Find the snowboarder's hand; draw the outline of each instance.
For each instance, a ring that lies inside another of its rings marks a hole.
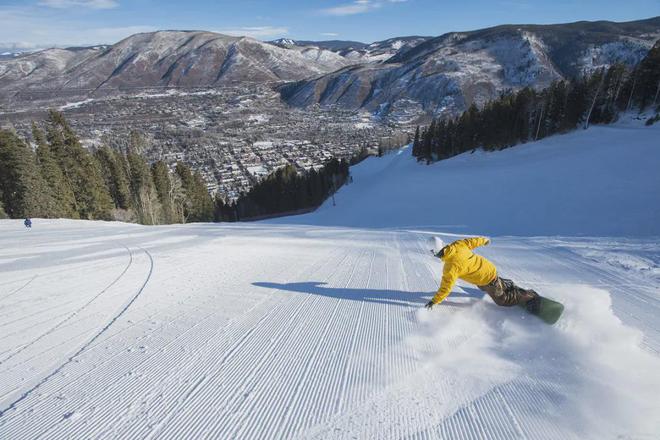
[[[425,306],[425,308],[431,310],[435,304],[434,305],[433,301],[429,301]]]

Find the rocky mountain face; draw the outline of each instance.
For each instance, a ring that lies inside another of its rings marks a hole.
[[[383,115],[405,115],[423,112],[438,114],[460,112],[472,103],[482,104],[507,89],[515,89],[527,86],[542,88],[554,80],[569,77],[617,62],[633,65],[644,56],[660,36],[660,16],[652,19],[625,23],[599,22],[582,22],[560,25],[510,25],[463,33],[452,33],[420,42],[412,47],[405,48],[383,62],[349,66],[334,72],[285,86],[281,90],[282,96],[291,105],[304,107],[316,104],[368,110]]]
[[[298,48],[286,49],[245,37],[232,37],[210,32],[163,31],[151,33],[136,34],[109,47],[70,49],[51,49],[11,58],[0,62],[0,91],[28,89],[106,89],[167,86],[219,86],[235,83],[292,81],[334,71],[349,64],[348,60],[332,51],[315,48]]]

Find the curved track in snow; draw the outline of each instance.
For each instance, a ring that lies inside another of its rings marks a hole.
[[[17,398],[9,402],[7,406],[0,409],[0,417],[8,411],[12,410],[21,402],[29,398],[32,393],[33,393],[68,366],[71,362],[76,362],[79,356],[108,330],[126,311],[135,301],[143,291],[150,279],[153,269],[153,259],[150,253],[146,250],[140,248],[149,259],[150,266],[146,278],[141,286],[115,314],[110,318],[109,322],[102,327],[86,342],[80,347],[60,365],[47,375],[39,380],[33,385],[27,389]],[[70,317],[75,316],[88,306],[97,298],[117,283],[126,273],[132,264],[133,260],[133,255],[130,249],[126,248],[130,256],[129,261],[125,269],[107,287],[70,315]],[[62,324],[70,318],[59,323],[46,333],[39,336],[32,343],[28,344],[28,347],[39,341],[46,335],[57,329]],[[23,351],[23,347],[4,360],[6,361]]]
[[[14,357],[41,340],[51,334],[82,312],[88,307],[97,299],[106,292],[120,280],[126,273],[132,264],[133,262],[133,255],[131,251],[128,247],[125,247],[129,258],[126,265],[118,276],[113,280],[103,289],[94,296],[88,301],[69,314],[68,316],[38,336],[30,342],[20,347],[9,355],[0,359],[0,366],[7,361]]]
[[[16,289],[8,293],[7,295],[0,297],[0,301],[3,301],[15,295],[31,284],[38,276],[39,275],[33,275],[27,282]]]

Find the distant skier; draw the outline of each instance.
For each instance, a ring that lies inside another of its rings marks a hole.
[[[30,229],[32,227],[32,223],[31,219],[27,218],[24,220],[24,224],[26,228]]]
[[[504,306],[525,305],[528,310],[538,309],[541,298],[535,291],[523,289],[515,285],[511,280],[498,277],[496,267],[487,259],[472,252],[475,248],[489,244],[490,240],[482,237],[459,240],[445,246],[440,239],[436,238],[436,249],[441,248],[435,255],[444,261],[443,277],[438,291],[425,307],[430,309],[435,305],[441,303],[450,293],[458,278],[476,285],[479,289],[488,293],[497,305]]]

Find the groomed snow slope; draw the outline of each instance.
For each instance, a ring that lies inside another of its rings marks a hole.
[[[493,236],[493,244],[479,251],[497,263],[500,273],[565,303],[565,314],[555,326],[548,326],[518,308],[502,309],[472,287],[460,284],[442,306],[428,312],[421,308],[437,287],[442,264],[428,255],[428,237],[444,230],[422,225],[386,229],[308,225],[247,224],[146,227],[116,223],[35,220],[33,230],[26,230],[18,220],[0,222],[0,439],[14,439],[351,438],[590,439],[659,437],[660,359],[660,238],[519,237]],[[366,214],[347,202],[349,193],[373,194],[367,176],[356,172],[355,182],[338,195],[338,206],[304,218],[308,222],[329,223],[331,209],[345,212],[343,218]],[[404,155],[362,163],[361,170],[408,169]],[[390,198],[392,208],[407,206],[407,199]],[[630,211],[645,219],[651,206]],[[649,132],[630,128],[629,138]],[[634,187],[638,174],[626,180]],[[444,232],[445,241],[456,237]]]
[[[406,149],[378,160],[368,159],[352,169],[355,185],[342,188],[336,198],[339,208],[335,210],[330,202],[311,215],[280,219],[277,223],[309,223],[319,225],[362,227],[377,227],[430,226],[460,233],[503,234],[521,236],[537,235],[660,236],[660,124],[645,128],[639,120],[627,120],[611,126],[597,126],[497,152],[475,151],[427,166],[419,165]]]

